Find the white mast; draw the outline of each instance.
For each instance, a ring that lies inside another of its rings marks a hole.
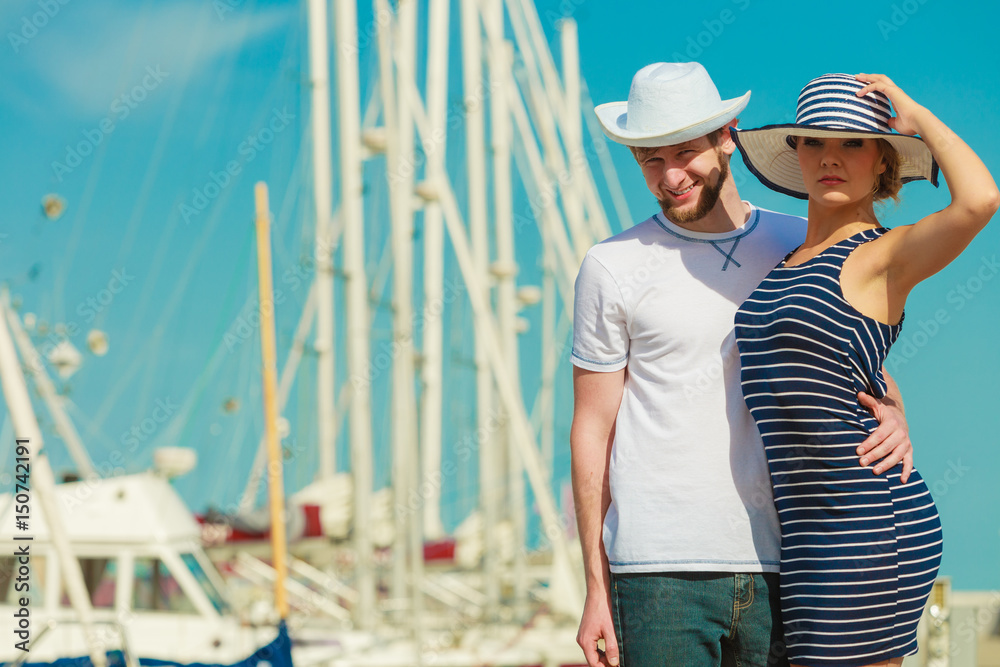
[[[391,22],[379,22],[377,32],[383,115],[386,132],[386,166],[389,188],[393,269],[392,309],[393,313],[392,398],[391,421],[393,495],[397,508],[402,507],[410,495],[412,477],[417,471],[415,428],[416,420],[415,399],[413,389],[414,373],[412,313],[412,297],[413,171],[415,167],[411,88],[415,88],[414,70],[416,25],[415,0],[402,0],[398,7],[397,34],[394,40]],[[417,590],[407,591],[407,564],[416,569],[418,559],[422,564],[422,540],[417,540],[419,553],[414,553],[410,532],[412,526],[419,528],[420,518],[397,509],[393,553],[392,595],[397,600],[409,596],[416,606],[420,598]],[[392,16],[387,0],[375,0],[373,8],[376,16]],[[418,619],[415,608],[410,617],[415,623]]]
[[[62,516],[55,502],[55,480],[44,449],[43,438],[34,413],[23,373],[7,326],[8,294],[5,288],[0,295],[0,382],[18,441],[29,448],[29,471],[33,494],[41,509],[42,516],[49,527],[52,540],[71,604],[77,613],[90,650],[90,657],[96,667],[106,667],[106,657],[94,630],[94,615],[80,565],[72,551],[65,529]],[[32,541],[25,540],[20,544],[31,550]]]
[[[497,258],[491,269],[497,281],[497,313],[500,330],[500,343],[514,386],[520,391],[519,354],[517,336],[517,306],[515,278],[518,270],[514,249],[511,171],[511,147],[512,131],[505,84],[513,67],[512,44],[499,37],[503,34],[504,16],[504,0],[490,0],[484,13],[484,19],[490,37],[488,55],[491,85],[491,117],[494,188],[494,224]],[[525,504],[522,462],[517,453],[512,430],[504,426],[501,432],[506,454],[506,505],[513,534],[513,577],[516,597],[520,603],[527,599],[524,540],[525,520]]]
[[[338,46],[336,58],[340,156],[341,211],[343,218],[343,261],[345,273],[345,288],[348,371],[351,395],[350,410],[350,444],[354,497],[353,533],[356,556],[357,588],[359,592],[357,623],[361,629],[372,629],[375,622],[375,582],[372,561],[372,539],[370,529],[370,499],[373,484],[370,391],[369,310],[367,300],[364,259],[361,132],[356,6],[352,0],[335,2],[335,42]]]
[[[573,567],[566,538],[539,454],[536,439],[527,416],[519,388],[511,379],[508,361],[504,358],[500,343],[499,329],[485,299],[485,291],[479,283],[480,278],[473,268],[474,261],[462,224],[461,216],[450,185],[446,183],[441,186],[441,196],[447,231],[451,239],[462,274],[469,288],[469,298],[478,322],[482,327],[485,351],[501,402],[510,418],[509,424],[538,506],[544,532],[550,543],[553,553],[553,580],[550,586],[550,604],[555,608],[574,615],[582,611],[583,599],[579,580]]]
[[[430,0],[428,34],[427,95],[428,118],[433,138],[440,136],[440,143],[424,145],[427,161],[424,188],[429,199],[424,209],[424,258],[423,361],[421,369],[423,384],[421,400],[421,446],[422,452],[421,481],[426,483],[428,493],[423,505],[423,529],[426,539],[440,539],[444,534],[440,509],[441,486],[432,482],[442,465],[442,386],[443,346],[442,319],[444,308],[443,276],[444,270],[444,233],[441,209],[433,185],[445,172],[445,154],[447,131],[447,115],[449,24],[449,0]]]
[[[30,339],[22,327],[19,315],[12,310],[8,310],[8,321],[14,340],[25,362],[25,366],[34,379],[37,390],[49,409],[54,421],[57,432],[63,439],[75,463],[82,479],[91,480],[99,477],[75,427],[63,408],[63,398],[59,396],[45,369],[40,355],[31,343]]]
[[[399,349],[394,365],[393,393],[399,419],[394,424],[394,436],[402,464],[398,478],[406,499],[417,495],[419,485],[420,459],[418,448],[418,427],[415,391],[415,354],[413,322],[413,269],[414,195],[414,174],[416,162],[414,136],[414,112],[421,107],[416,78],[417,46],[417,0],[398,0],[398,39],[393,49],[396,71],[400,160],[404,170],[399,181],[399,224],[393,226],[394,265],[393,274],[394,330]],[[423,610],[423,541],[422,518],[419,513],[397,512],[397,516],[405,517],[402,527],[406,532],[397,543],[408,545],[400,554],[409,553],[411,606],[410,619],[418,645],[422,644]]]
[[[461,2],[461,16],[463,63],[463,95],[465,102],[466,145],[469,210],[469,229],[473,258],[469,270],[477,274],[476,288],[483,290],[480,299],[488,305],[490,299],[488,278],[489,254],[486,171],[484,106],[486,94],[482,73],[482,38],[478,2]],[[497,552],[495,539],[497,494],[495,452],[495,438],[490,425],[493,408],[493,388],[486,348],[483,315],[478,311],[474,314],[475,328],[476,408],[478,441],[480,509],[483,528],[483,552],[484,586],[487,601],[484,610],[484,618],[491,619],[496,615],[500,594]]]
[[[315,344],[317,356],[317,408],[319,464],[318,476],[323,479],[331,478],[336,472],[336,441],[334,361],[334,305],[331,225],[332,221],[332,187],[331,124],[327,35],[328,19],[326,0],[308,0],[309,51],[311,95],[311,108],[313,187],[313,197],[316,215],[314,256],[316,265],[317,326]]]

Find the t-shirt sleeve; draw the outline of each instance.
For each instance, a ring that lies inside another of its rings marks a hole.
[[[578,367],[590,371],[611,372],[624,368],[627,364],[629,348],[626,311],[620,288],[606,268],[589,253],[583,262],[575,284],[573,343],[571,362]]]

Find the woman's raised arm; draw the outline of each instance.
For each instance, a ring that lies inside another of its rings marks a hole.
[[[860,97],[876,89],[889,97],[897,116],[889,120],[889,125],[899,133],[910,135],[919,134],[930,150],[948,184],[953,199],[946,208],[927,216],[915,224],[895,228],[881,239],[890,290],[903,299],[916,284],[944,268],[959,255],[985,226],[1000,206],[1000,193],[992,176],[982,161],[964,141],[926,108],[915,102],[886,76],[878,74],[858,74],[856,79],[868,84],[856,94]]]

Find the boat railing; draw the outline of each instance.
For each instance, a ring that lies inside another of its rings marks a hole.
[[[286,591],[290,601],[294,607],[309,613],[322,613],[346,624],[350,624],[351,616],[350,611],[333,600],[327,595],[311,588],[294,579],[290,578],[285,581]],[[242,551],[237,556],[234,571],[239,575],[250,581],[259,584],[270,584],[274,582],[276,575],[275,569],[270,565]]]
[[[131,649],[124,627],[121,623],[117,621],[112,622],[96,622],[95,625],[106,625],[111,627],[116,630],[120,641],[120,649],[122,653],[125,667],[140,667],[139,663]],[[35,649],[48,633],[52,631],[58,626],[58,622],[54,619],[48,619],[45,625],[35,637],[31,643],[31,648]],[[8,662],[9,667],[21,667],[27,660],[29,656],[29,652],[24,652],[9,664]]]

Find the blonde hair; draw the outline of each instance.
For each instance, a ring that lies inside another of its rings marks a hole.
[[[902,186],[901,173],[901,159],[898,152],[887,140],[879,138],[875,140],[879,151],[879,160],[886,166],[882,173],[874,173],[877,185],[873,197],[875,202],[890,199],[896,204],[900,203],[899,192]]]

